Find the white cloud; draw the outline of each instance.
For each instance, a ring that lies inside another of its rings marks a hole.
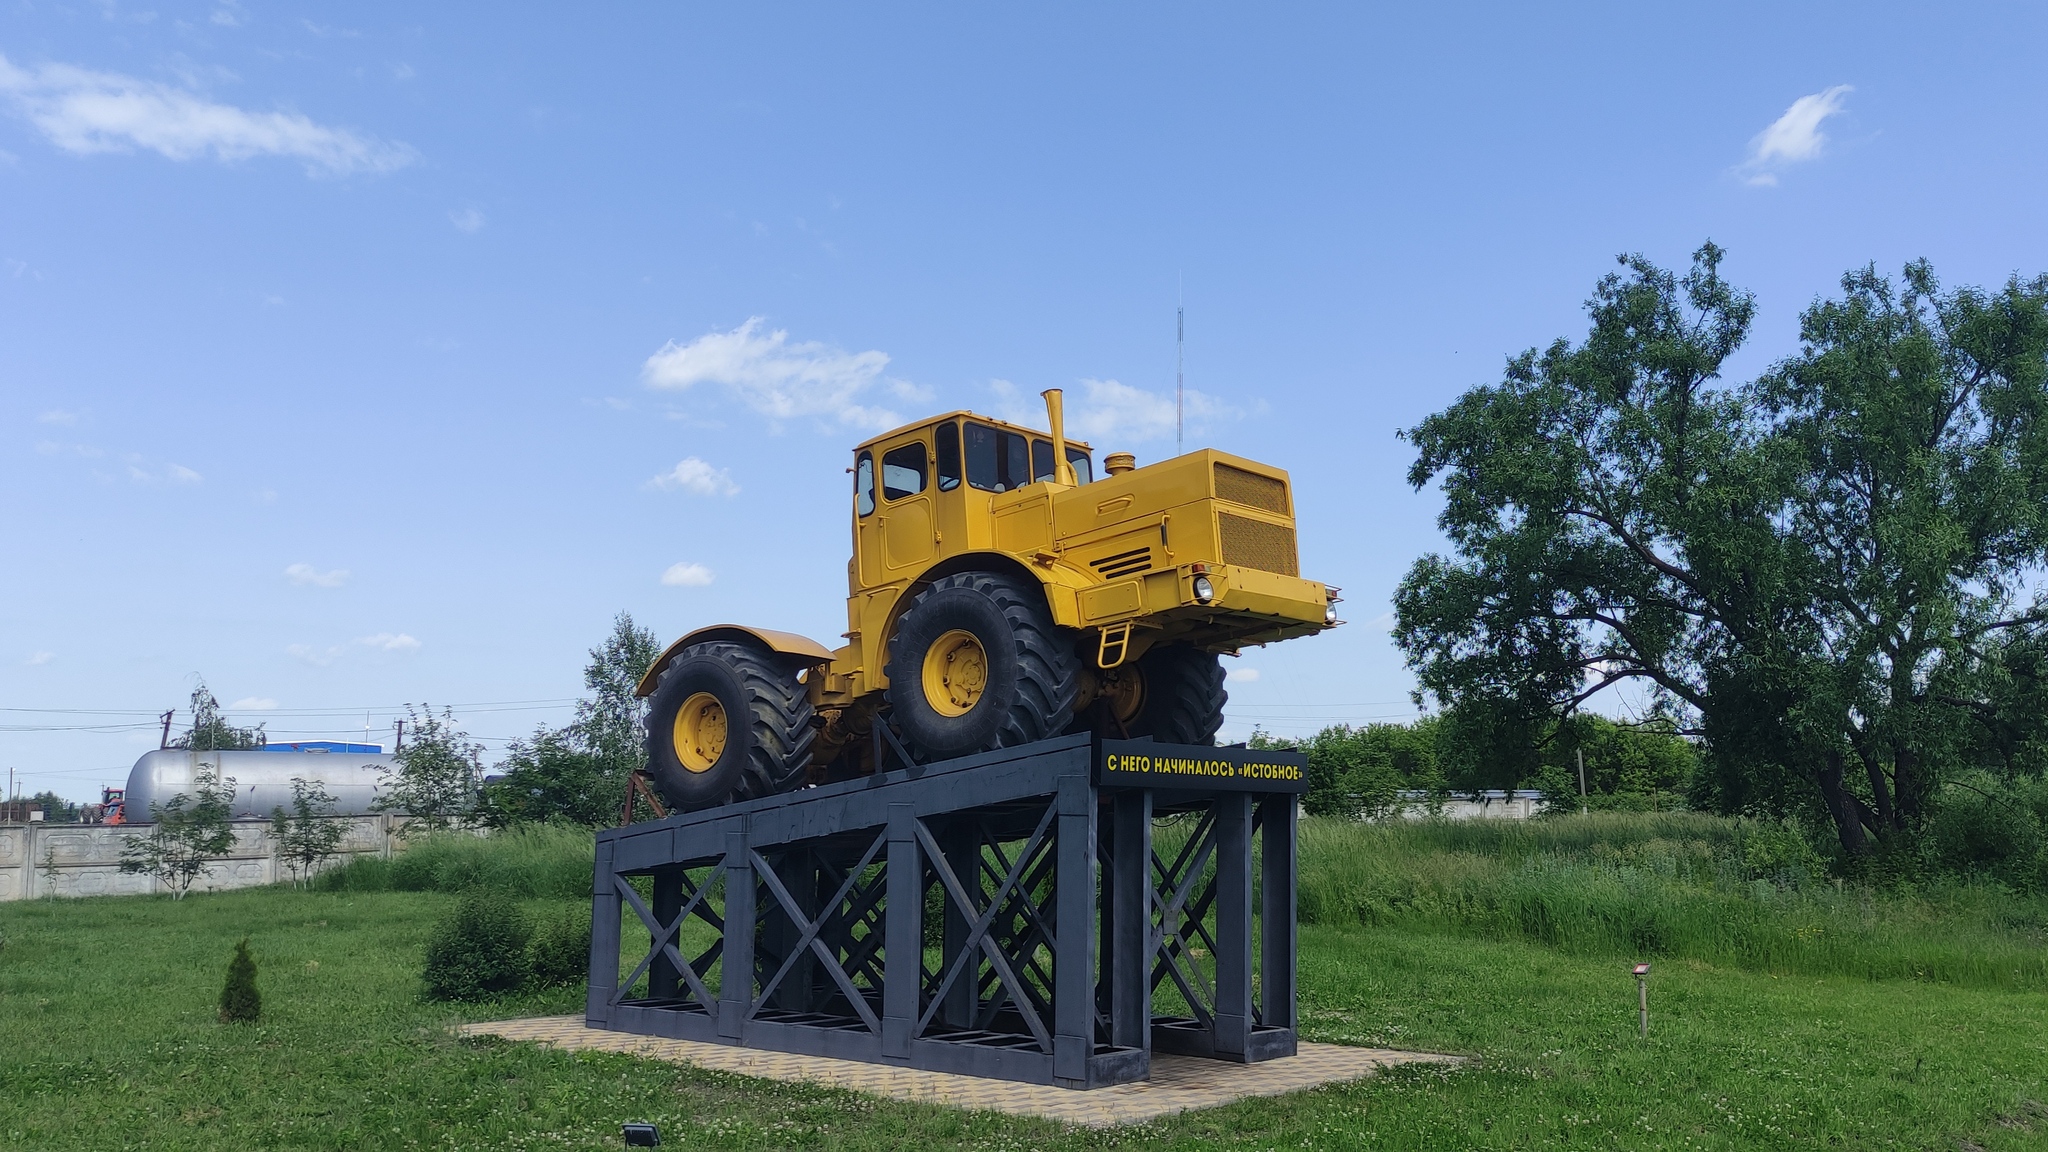
[[[1750,142],[1750,155],[1740,169],[1749,185],[1775,186],[1779,171],[1790,165],[1817,159],[1822,153],[1828,139],[1820,128],[1827,119],[1841,112],[1847,95],[1854,90],[1850,85],[1836,85],[1820,92],[1800,97],[1781,116]]]
[[[1244,668],[1234,667],[1227,670],[1227,680],[1250,683],[1258,681],[1260,677],[1260,670],[1256,668]]]
[[[80,413],[70,411],[53,409],[40,414],[38,418],[39,423],[70,426],[77,424],[81,417]]]
[[[28,666],[38,666],[46,664],[55,658],[55,654],[48,651],[38,651],[31,654],[24,662]]]
[[[368,647],[388,651],[411,651],[421,648],[421,642],[407,634],[383,632],[357,639],[356,643]]]
[[[328,588],[339,587],[346,583],[351,573],[343,568],[322,572],[304,562],[289,565],[283,572],[294,585],[309,585]]]
[[[889,362],[888,354],[875,350],[852,353],[817,342],[790,342],[786,330],[762,331],[763,319],[755,316],[732,331],[708,333],[683,346],[670,341],[644,362],[642,376],[648,387],[684,392],[699,384],[717,384],[753,411],[777,421],[805,417],[823,417],[853,427],[883,429],[903,422],[895,413],[862,402]]]
[[[245,697],[226,706],[228,711],[265,711],[274,710],[279,706],[275,699],[254,697]]]
[[[694,456],[682,460],[670,471],[654,478],[649,482],[651,486],[663,489],[680,489],[698,495],[711,496],[715,495],[734,496],[741,490],[731,480],[728,469],[717,468]]]
[[[448,212],[449,220],[457,230],[467,234],[473,234],[481,230],[486,225],[486,219],[483,213],[474,206]]]
[[[154,484],[166,482],[185,484],[195,484],[203,481],[202,475],[194,470],[175,463],[166,464],[161,474],[144,466],[146,462],[142,457],[130,454],[127,458],[127,472],[131,479],[139,483]]]
[[[661,585],[675,587],[699,587],[711,585],[716,576],[711,569],[702,564],[691,562],[679,562],[665,570],[660,579]]]
[[[323,650],[304,644],[294,644],[288,646],[286,650],[289,655],[316,665],[327,665],[342,651],[339,647],[333,647]]]
[[[292,644],[285,649],[289,655],[315,665],[326,666],[353,649],[362,648],[381,651],[414,651],[422,647],[421,642],[407,634],[401,633],[380,632],[369,636],[360,637],[345,645],[335,645],[324,648],[303,644]]]
[[[1074,438],[1088,441],[1098,451],[1116,451],[1135,443],[1174,438],[1176,423],[1174,396],[1151,392],[1115,381],[1087,378],[1080,381],[1080,396],[1069,390],[1064,399],[1067,430]],[[994,380],[989,387],[997,394],[1000,417],[1029,426],[1042,427],[1046,421],[1042,403],[1037,396],[1026,397],[1017,386],[1006,380]],[[1208,422],[1240,418],[1243,412],[1215,397],[1192,389],[1184,393],[1185,422],[1189,433],[1199,433]]]
[[[59,148],[80,155],[143,148],[180,162],[210,155],[225,162],[260,156],[282,156],[302,160],[309,173],[339,174],[389,171],[411,163],[417,156],[411,147],[319,124],[296,112],[256,112],[210,101],[188,90],[119,74],[94,71],[65,64],[46,64],[30,69],[18,68],[0,55],[0,95]]]

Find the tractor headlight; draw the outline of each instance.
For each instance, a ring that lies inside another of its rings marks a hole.
[[[1338,619],[1337,610],[1334,602],[1326,604],[1325,619],[1326,625],[1333,626],[1338,623]]]
[[[1192,581],[1192,590],[1196,599],[1204,604],[1214,599],[1214,591],[1213,584],[1207,576],[1197,574]]]

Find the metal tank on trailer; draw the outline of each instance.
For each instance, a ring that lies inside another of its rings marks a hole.
[[[123,812],[127,823],[153,823],[152,806],[166,803],[180,793],[192,795],[201,765],[209,766],[234,783],[233,819],[269,818],[276,807],[290,811],[293,802],[292,781],[296,776],[318,784],[335,799],[328,811],[333,815],[346,816],[372,814],[387,772],[396,766],[395,756],[383,753],[381,746],[321,742],[270,746],[260,750],[222,751],[159,749],[143,754],[131,769],[125,792]]]

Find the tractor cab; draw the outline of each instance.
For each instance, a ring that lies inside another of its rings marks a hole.
[[[854,467],[854,563],[850,571],[851,594],[913,579],[941,557],[993,547],[991,531],[1002,496],[1035,484],[1088,484],[1094,477],[1089,445],[1064,440],[1070,481],[1060,478],[1054,436],[958,410],[933,420],[885,433],[857,447]]]

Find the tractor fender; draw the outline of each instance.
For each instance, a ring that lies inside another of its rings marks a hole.
[[[635,697],[645,698],[653,693],[663,671],[687,646],[708,641],[730,641],[790,658],[805,665],[829,664],[833,654],[817,642],[799,634],[733,624],[720,624],[693,630],[671,644],[650,667],[635,688]]]
[[[1045,592],[1055,623],[1069,627],[1079,626],[1080,620],[1075,594],[1079,590],[1101,581],[1092,574],[1075,570],[1063,564],[1043,565],[1026,563],[1007,553],[987,551],[961,553],[947,558],[920,573],[899,596],[889,618],[889,633],[893,634],[895,622],[921,592],[945,576],[972,571],[1001,572],[1037,583]]]

